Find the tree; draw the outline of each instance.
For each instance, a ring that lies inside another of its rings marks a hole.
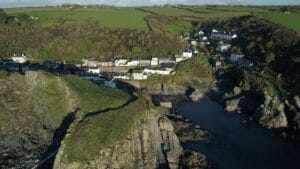
[[[274,61],[275,59],[275,54],[271,52],[272,53],[267,53],[265,57],[265,62],[268,64]]]

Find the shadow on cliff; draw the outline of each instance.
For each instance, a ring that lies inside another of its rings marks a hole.
[[[43,152],[41,159],[42,159],[39,163],[37,167],[39,169],[52,169],[53,167],[53,165],[57,151],[59,148],[61,144],[61,141],[64,139],[68,129],[75,119],[76,112],[80,110],[76,108],[75,112],[71,112],[67,114],[67,115],[63,120],[59,128],[57,129],[56,130],[53,137],[52,143],[48,148],[44,154]]]

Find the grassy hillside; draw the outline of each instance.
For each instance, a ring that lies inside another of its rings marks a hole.
[[[17,25],[13,19],[9,20],[11,24],[0,24],[0,57],[9,57],[14,53],[25,53],[35,59],[39,60],[54,59],[59,60],[78,61],[84,58],[109,58],[117,56],[147,58],[151,56],[157,56],[166,57],[180,52],[185,49],[185,45],[176,40],[175,36],[192,30],[193,26],[204,20],[212,19],[217,20],[222,20],[234,17],[252,14],[262,16],[274,22],[285,25],[295,30],[299,30],[299,14],[293,14],[286,15],[282,14],[274,14],[267,8],[251,6],[252,7],[234,6],[195,6],[161,7],[124,8],[108,7],[92,7],[86,8],[78,6],[73,8],[65,7],[23,8],[15,8],[3,10],[10,16],[18,16],[25,14],[39,18],[38,20],[25,22],[17,21]]]
[[[82,112],[87,112],[96,111],[109,108],[117,107],[125,103],[130,99],[130,95],[119,90],[115,90],[101,87],[91,82],[83,80],[78,77],[73,76],[61,77],[56,76],[46,73],[42,73],[30,72],[23,76],[19,74],[15,73],[8,75],[4,72],[1,72],[0,85],[1,83],[0,94],[1,99],[0,106],[0,123],[2,127],[5,126],[9,127],[9,125],[15,124],[16,117],[20,116],[24,116],[25,124],[27,117],[34,116],[38,114],[46,120],[49,119],[51,123],[57,126],[59,125],[66,114],[78,108],[80,108]]]
[[[77,76],[69,75],[70,76],[63,77],[72,91],[76,92],[77,99],[79,100],[79,104],[78,106],[81,110],[83,112],[92,112],[104,110],[111,108],[119,107],[127,102],[131,99],[130,95],[118,89],[116,89],[106,88],[95,84],[89,81],[83,80]]]
[[[104,148],[114,147],[116,144],[124,139],[130,131],[136,128],[137,122],[145,117],[147,113],[150,102],[149,98],[144,98],[143,96],[137,100],[122,108],[108,111],[97,114],[91,117],[88,117],[78,124],[75,131],[67,141],[66,143],[65,154],[69,162],[78,161],[87,161],[92,160],[97,157]]]
[[[77,9],[61,8],[47,7],[49,8],[29,8],[13,9],[9,9],[5,10],[8,14],[13,15],[20,13],[25,13],[31,16],[37,17],[39,18],[38,23],[44,26],[50,26],[56,23],[58,23],[62,20],[85,20],[93,18],[99,21],[102,26],[113,28],[125,28],[141,30],[148,30],[144,17],[149,14],[133,9],[135,8],[81,8]]]
[[[300,32],[300,13],[283,14],[279,14],[271,13],[273,14],[269,14],[263,15],[263,17],[275,23],[280,24],[292,29],[297,30],[295,31]]]

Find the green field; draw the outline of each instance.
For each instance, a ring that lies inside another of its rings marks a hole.
[[[115,28],[127,28],[141,30],[147,30],[147,26],[144,17],[149,14],[132,8],[83,8],[75,9],[71,10],[63,8],[22,8],[20,9],[11,9],[5,10],[8,14],[13,15],[20,13],[25,13],[31,16],[37,17],[39,18],[38,22],[45,26],[48,26],[59,22],[59,20],[80,20],[95,19],[99,21],[101,25],[108,27]]]
[[[286,26],[299,32],[300,32],[300,14],[298,13],[292,13],[290,14],[269,14],[263,15],[263,17],[275,23],[277,23]]]
[[[64,79],[72,90],[77,93],[77,98],[79,101],[79,106],[82,112],[86,113],[88,112],[92,112],[104,110],[109,108],[113,108],[118,107],[124,104],[130,100],[131,96],[128,94],[118,89],[113,89],[107,88],[97,85],[96,84],[86,80],[83,80],[79,77],[71,75],[67,76],[65,76]]]

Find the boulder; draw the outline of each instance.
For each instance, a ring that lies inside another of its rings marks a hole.
[[[238,97],[237,99],[233,99],[226,101],[226,104],[225,111],[230,112],[234,112],[238,111],[239,107],[240,100]]]

